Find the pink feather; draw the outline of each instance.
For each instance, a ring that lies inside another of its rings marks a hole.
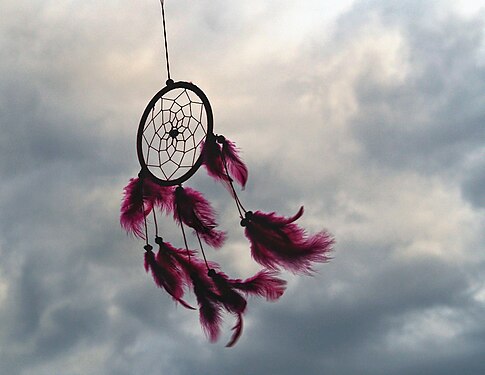
[[[159,243],[159,251],[156,258],[159,264],[164,265],[173,270],[179,280],[182,287],[191,287],[190,278],[187,273],[185,267],[186,257],[190,255],[191,256],[195,256],[195,252],[189,250],[176,248],[168,242],[164,242],[160,237],[156,237],[156,242]],[[181,258],[182,256],[184,259],[181,263]]]
[[[216,138],[212,138],[206,140],[202,146],[203,163],[209,175],[215,179],[223,182],[227,183],[230,179],[226,172],[223,161],[222,157],[222,153],[221,146],[216,142]]]
[[[230,279],[223,272],[215,272],[215,270],[211,269],[208,274],[213,280],[217,290],[219,298],[219,300],[227,311],[236,315],[238,319],[236,324],[232,329],[234,332],[229,343],[225,346],[230,347],[234,345],[242,334],[243,322],[242,316],[246,309],[247,305],[247,301],[233,286],[230,282]]]
[[[238,182],[244,190],[248,177],[248,171],[246,166],[241,159],[238,153],[238,151],[234,143],[226,139],[222,144],[222,152],[223,160],[225,160],[230,176]]]
[[[177,260],[183,269],[186,276],[192,287],[198,303],[199,309],[199,315],[201,326],[211,342],[215,342],[219,338],[222,321],[222,308],[216,288],[211,278],[208,276],[205,262],[196,257],[193,251],[189,254],[180,249],[175,249],[173,255]],[[209,266],[218,270],[219,266],[215,263],[210,262]]]
[[[200,321],[203,328],[210,341],[213,342],[217,341],[220,334],[220,329],[222,322],[221,305],[218,300],[218,297],[211,279],[207,277],[205,269],[202,272],[193,270],[191,274],[192,284],[193,282],[193,288],[199,307]]]
[[[221,272],[216,272],[212,268],[209,272],[209,275],[213,280],[217,290],[221,302],[224,306],[228,312],[237,313],[242,313],[246,310],[247,303],[244,297],[239,293],[235,290],[228,277],[228,276]]]
[[[179,264],[181,273],[184,280],[184,284],[189,287],[192,287],[192,281],[190,275],[193,265],[191,264],[194,259],[198,265],[201,261],[197,260],[196,256],[196,252],[193,250],[182,249],[178,249],[172,246],[170,249],[170,254],[173,259]]]
[[[232,327],[233,332],[234,331],[232,336],[230,340],[226,345],[226,347],[232,347],[239,339],[242,333],[243,329],[243,321],[242,314],[238,314],[237,316],[237,320],[236,324]]]
[[[248,294],[264,297],[268,300],[276,300],[283,295],[286,288],[286,281],[277,277],[277,272],[265,269],[259,272],[255,275],[243,281],[239,279],[235,279],[230,281],[233,287]]]
[[[157,286],[166,290],[172,297],[175,301],[181,303],[185,308],[194,309],[182,299],[184,293],[183,290],[181,277],[176,269],[176,265],[165,257],[159,253],[159,257],[163,258],[164,263],[160,263],[156,258],[151,249],[145,252],[145,259],[144,264],[146,272],[151,271],[154,280]]]
[[[145,236],[143,229],[144,223],[144,218],[150,213],[155,205],[166,211],[170,210],[172,206],[173,187],[163,187],[156,184],[147,178],[132,178],[129,183],[124,189],[124,196],[122,202],[120,220],[121,225],[127,232],[132,233],[137,237],[144,238]]]
[[[181,222],[190,227],[208,244],[215,248],[219,248],[223,245],[226,236],[224,232],[215,229],[217,225],[215,218],[215,213],[209,202],[204,198],[202,194],[193,189],[179,187],[175,190],[174,209],[173,207],[175,221]]]
[[[234,180],[244,188],[247,182],[248,175],[248,171],[246,166],[240,157],[236,145],[222,136],[217,136],[217,137],[209,140],[202,146],[202,153],[205,167],[209,175],[215,179],[220,181],[226,184],[230,181]]]
[[[301,207],[297,214],[289,218],[279,217],[275,213],[251,212],[246,212],[246,218],[242,220],[241,225],[245,226],[245,233],[251,244],[251,252],[252,256],[257,262],[270,269],[284,268],[294,273],[298,273],[309,274],[313,271],[312,266],[314,262],[325,262],[329,260],[329,252],[331,251],[334,241],[331,235],[327,232],[323,231],[309,237],[305,230],[294,223],[303,213],[303,207]]]

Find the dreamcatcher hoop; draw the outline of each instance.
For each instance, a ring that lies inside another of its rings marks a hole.
[[[168,80],[167,85],[152,98],[145,109],[141,118],[137,134],[137,150],[138,158],[141,168],[141,176],[148,177],[161,186],[172,186],[181,184],[192,176],[200,167],[203,161],[201,149],[203,144],[213,138],[213,113],[209,100],[203,91],[193,83],[182,81],[175,82]]]

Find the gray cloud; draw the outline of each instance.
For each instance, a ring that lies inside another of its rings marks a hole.
[[[484,98],[480,82],[484,81],[485,71],[480,61],[478,54],[483,43],[483,25],[479,18],[471,20],[464,20],[456,16],[449,15],[437,20],[428,11],[420,14],[414,13],[403,19],[398,27],[405,36],[406,47],[409,51],[405,63],[410,64],[410,70],[403,82],[379,84],[376,78],[379,74],[378,70],[366,72],[358,81],[357,92],[359,103],[365,108],[354,122],[355,133],[365,146],[369,156],[378,163],[390,164],[390,167],[420,168],[425,171],[442,170],[446,167],[460,166],[467,154],[481,146],[484,135],[483,123],[485,116],[483,109]],[[431,11],[438,12],[438,5]]]
[[[481,208],[485,208],[485,165],[479,161],[474,163],[469,167],[462,185],[463,193],[466,199],[467,199],[475,206]]]
[[[403,346],[391,347],[387,337],[394,331],[404,327],[418,316],[442,309],[457,309],[461,316],[455,319],[474,318],[473,329],[479,327],[482,321],[471,315],[471,311],[462,310],[460,306],[474,304],[463,290],[467,283],[464,273],[456,273],[452,266],[427,259],[426,261],[416,260],[403,265],[385,260],[381,266],[382,270],[351,282],[345,292],[334,296],[315,281],[304,281],[299,289],[312,288],[310,293],[293,293],[281,302],[283,309],[270,305],[259,308],[248,332],[249,337],[262,331],[257,340],[243,339],[237,358],[207,365],[202,358],[194,358],[188,362],[200,363],[203,375],[219,371],[237,374],[266,372],[292,373],[300,371],[310,374],[335,371],[340,374],[362,373],[399,374],[409,371],[409,363],[413,363],[414,371],[421,372],[434,368],[443,355],[453,355],[455,343],[436,336],[437,353],[429,353],[428,359],[416,357],[415,348]],[[477,361],[464,365],[460,358],[476,356],[475,347],[465,348],[459,359],[463,371],[473,371],[477,365]],[[323,285],[332,285],[333,275],[322,278]],[[461,339],[466,342],[473,333],[466,331]],[[443,279],[442,274],[453,275]],[[475,305],[482,311],[484,306]]]

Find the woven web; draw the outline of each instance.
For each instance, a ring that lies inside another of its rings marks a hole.
[[[196,162],[200,154],[201,143],[205,140],[207,133],[207,115],[201,99],[191,90],[184,88],[176,88],[168,92],[154,104],[146,120],[142,137],[142,147],[145,163],[152,174],[162,180],[168,181],[177,179],[189,171]]]

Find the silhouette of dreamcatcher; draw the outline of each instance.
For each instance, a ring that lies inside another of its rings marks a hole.
[[[125,188],[121,208],[120,222],[124,229],[145,241],[145,270],[151,273],[157,286],[165,290],[176,302],[189,309],[197,310],[184,300],[185,291],[192,291],[195,296],[202,326],[210,341],[215,342],[219,337],[224,311],[235,316],[236,322],[228,347],[234,345],[240,336],[243,328],[243,315],[246,311],[248,295],[259,296],[271,301],[276,300],[284,293],[286,282],[279,277],[279,271],[284,269],[296,274],[311,274],[313,263],[328,261],[333,241],[332,236],[324,230],[312,236],[294,222],[303,215],[303,206],[294,216],[286,218],[273,213],[246,210],[238,196],[235,185],[245,188],[248,172],[234,143],[224,137],[213,133],[213,114],[209,101],[203,91],[192,83],[172,80],[170,74],[165,18],[164,1],[160,0],[164,35],[167,76],[166,85],[151,99],[142,115],[137,134],[137,152],[141,169],[137,178],[132,178]],[[215,211],[201,193],[183,185],[203,165],[210,176],[224,184],[234,200],[245,235],[249,241],[252,258],[264,267],[260,272],[244,280],[231,278],[223,272],[218,264],[207,259],[203,244],[217,249],[223,246],[227,233],[218,229]],[[157,214],[171,215],[180,228],[184,244],[184,248],[177,248],[163,238],[159,230]],[[189,248],[187,238],[187,228],[191,229],[198,243],[198,251]],[[152,237],[158,247],[156,254],[150,242]]]

